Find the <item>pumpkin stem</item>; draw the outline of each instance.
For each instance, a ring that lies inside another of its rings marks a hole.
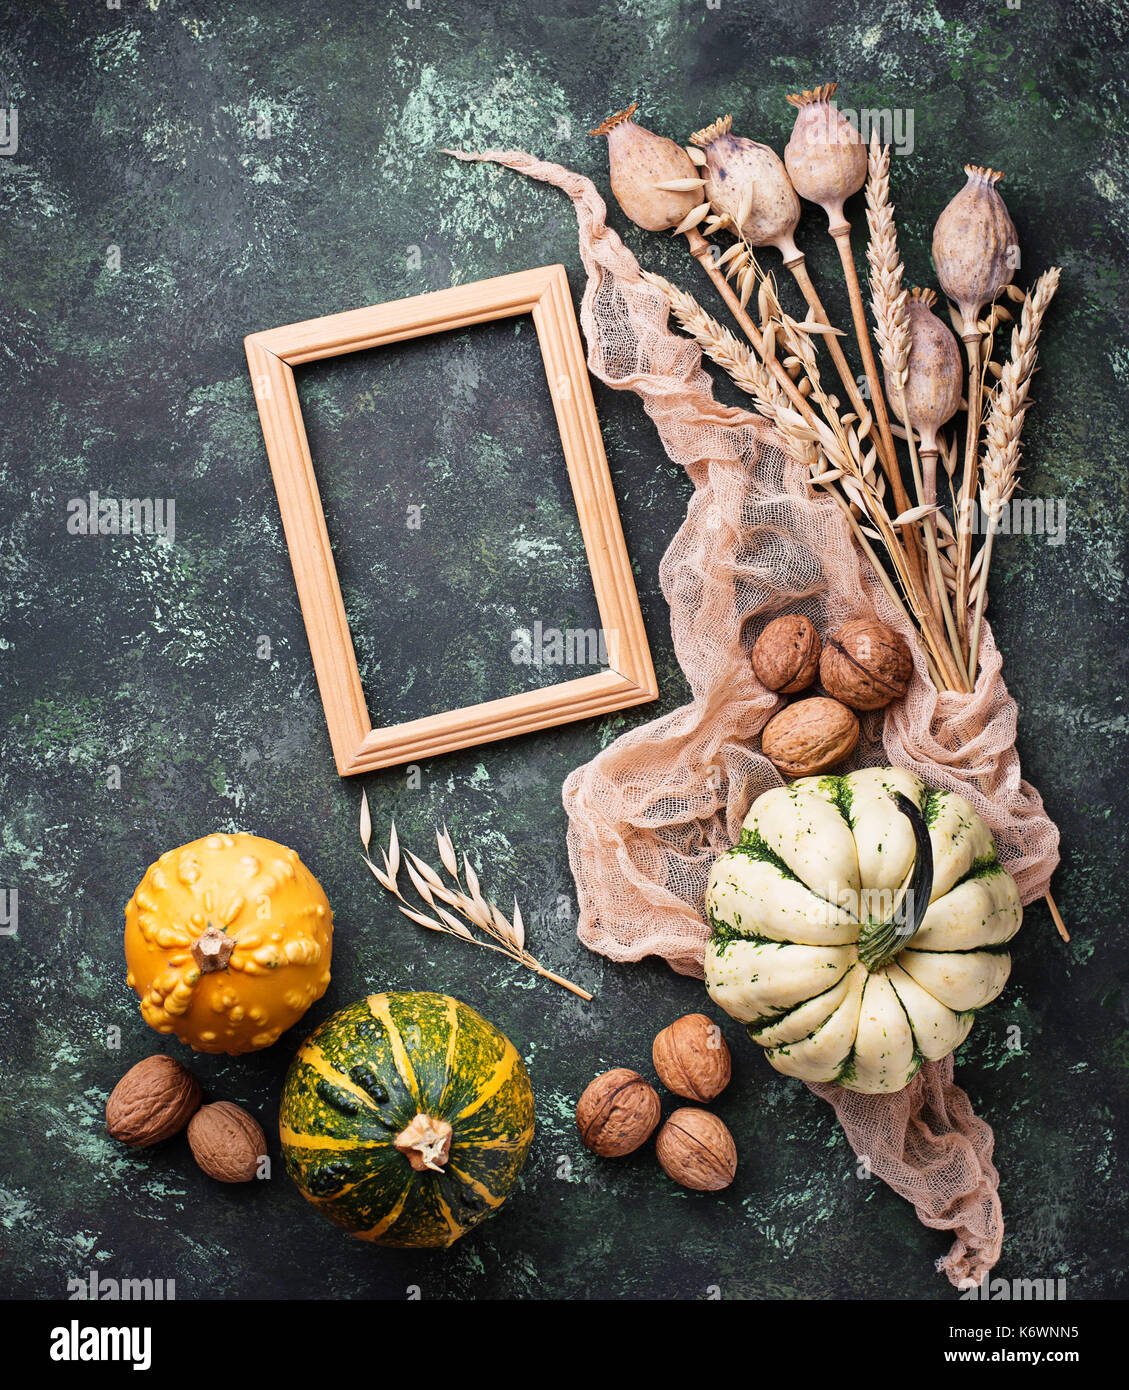
[[[190,949],[196,963],[202,973],[209,973],[222,970],[226,970],[235,946],[234,939],[215,926],[210,926],[195,939]]]
[[[449,1158],[453,1129],[447,1121],[419,1113],[397,1137],[393,1146],[408,1159],[410,1165],[416,1171],[430,1170],[441,1173]]]
[[[887,921],[877,923],[868,921],[861,927],[858,945],[859,957],[863,965],[872,973],[890,963],[920,929],[930,902],[934,872],[932,846],[925,818],[916,804],[902,793],[896,792],[890,796],[912,825],[916,844],[916,853],[910,882],[905,893]]]

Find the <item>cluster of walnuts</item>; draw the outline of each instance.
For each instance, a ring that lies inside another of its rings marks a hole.
[[[619,1067],[597,1077],[586,1089],[577,1104],[576,1119],[581,1139],[592,1152],[604,1157],[620,1157],[639,1149],[655,1130],[661,1117],[660,1099],[654,1087],[634,1070]],[[715,1114],[695,1106],[676,1108],[659,1131],[655,1151],[661,1167],[673,1180],[693,1190],[714,1191],[727,1187],[733,1180],[737,1164],[736,1147],[729,1129]],[[731,1057],[719,1027],[703,1014],[688,1014],[658,1033],[653,1044],[653,1063],[659,1079],[674,1095],[702,1102],[714,1100],[731,1080]]]
[[[249,1113],[231,1102],[203,1103],[199,1080],[174,1058],[158,1053],[132,1066],[115,1086],[106,1103],[106,1127],[111,1137],[133,1148],[148,1148],[185,1130],[192,1153],[200,1169],[219,1182],[238,1183],[253,1180],[268,1149],[262,1128]]]
[[[911,653],[903,638],[875,618],[851,620],[829,635],[823,643],[810,620],[802,615],[785,615],[770,622],[756,639],[751,656],[754,672],[765,687],[784,696],[807,690],[818,678],[825,695],[806,698],[787,705],[771,719],[762,732],[762,751],[784,776],[801,777],[825,773],[852,754],[861,731],[856,711],[874,711],[905,695],[913,669]]]

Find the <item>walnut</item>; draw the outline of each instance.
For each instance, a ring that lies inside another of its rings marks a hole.
[[[811,697],[788,705],[771,719],[762,732],[762,751],[783,775],[799,778],[827,771],[849,756],[859,740],[860,728],[856,715],[838,700],[821,697]]]
[[[827,638],[820,663],[820,679],[828,694],[857,710],[872,710],[880,708],[905,695],[913,669],[911,653],[905,641],[896,633],[875,619],[859,619],[847,623]]]
[[[805,616],[796,614],[779,617],[768,624],[757,638],[751,653],[752,665],[759,681],[770,690],[784,694],[796,693],[809,687],[815,679],[821,656],[821,642],[813,625]]]
[[[658,1134],[656,1150],[660,1165],[670,1178],[688,1188],[704,1191],[718,1190],[727,1187],[734,1179],[737,1163],[736,1147],[730,1131],[718,1117],[708,1111],[687,1107],[674,1111]]]
[[[713,1100],[728,1085],[731,1075],[731,1060],[728,1047],[717,1024],[700,1012],[681,1017],[658,1034],[653,1042],[653,1059],[656,1072],[667,1089],[681,1097],[701,1101]]]
[[[267,1152],[266,1136],[253,1117],[240,1107],[230,1102],[217,1102],[200,1107],[188,1126],[188,1141],[197,1164],[211,1177],[226,1184],[250,1181],[256,1176],[260,1160]]]
[[[577,1105],[576,1117],[581,1139],[590,1150],[603,1157],[618,1157],[632,1152],[645,1142],[657,1126],[660,1116],[659,1098],[653,1087],[635,1072],[625,1068],[617,1068],[600,1075],[586,1088]]]
[[[197,1079],[175,1059],[162,1053],[142,1060],[127,1071],[110,1094],[106,1106],[106,1126],[111,1137],[133,1147],[148,1147],[169,1138],[183,1129],[201,1104],[201,1089]]]

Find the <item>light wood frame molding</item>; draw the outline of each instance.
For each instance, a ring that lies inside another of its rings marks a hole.
[[[247,357],[305,625],[338,772],[347,777],[622,709],[657,698],[658,689],[594,405],[585,359],[564,267],[553,265],[251,334],[244,339]],[[600,672],[531,691],[384,727],[373,727],[364,695],[300,407],[293,368],[309,362],[525,313],[532,314],[577,510],[609,662]]]

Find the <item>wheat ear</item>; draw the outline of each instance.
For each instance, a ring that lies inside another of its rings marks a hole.
[[[974,622],[970,645],[968,672],[971,681],[975,682],[983,611],[994,536],[1002,510],[1011,499],[1018,484],[1021,455],[1021,432],[1030,401],[1030,384],[1036,369],[1038,340],[1045,314],[1057,290],[1061,270],[1053,266],[1041,275],[1032,293],[1025,296],[1020,322],[1012,332],[1010,358],[1002,367],[998,382],[990,398],[986,425],[980,496],[982,510],[987,516],[988,526],[978,578]]]
[[[867,249],[873,310],[881,362],[893,388],[906,385],[909,358],[909,325],[907,307],[908,292],[903,286],[903,265],[899,254],[892,206],[889,199],[889,147],[880,147],[875,133],[871,140],[868,158],[868,176],[865,195],[870,236]]]

